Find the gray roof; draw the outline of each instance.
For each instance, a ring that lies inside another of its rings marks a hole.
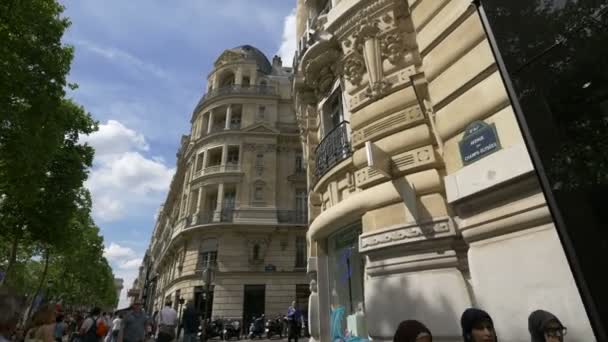
[[[243,45],[228,50],[244,55],[242,56],[247,60],[254,60],[258,66],[261,71],[267,74],[270,74],[272,70],[271,64],[265,55],[258,49],[250,45]]]

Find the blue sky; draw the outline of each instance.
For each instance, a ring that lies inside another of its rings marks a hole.
[[[246,44],[255,46],[264,52],[270,60],[275,53],[281,55],[285,64],[290,64],[295,44],[294,0],[181,0],[171,1],[149,0],[60,0],[66,9],[64,14],[70,18],[72,25],[63,40],[76,48],[75,57],[69,79],[80,87],[70,95],[100,122],[100,131],[84,139],[96,148],[96,157],[87,184],[93,195],[94,217],[105,239],[106,253],[116,275],[125,279],[125,288],[121,296],[121,306],[126,304],[125,292],[131,285],[150,238],[157,209],[164,200],[175,166],[175,156],[181,135],[189,133],[192,110],[205,89],[206,78],[215,60],[224,49]]]

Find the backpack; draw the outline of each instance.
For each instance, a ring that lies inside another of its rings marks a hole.
[[[96,327],[96,335],[100,337],[106,336],[106,335],[108,331],[108,327],[104,319],[103,318],[99,318]]]

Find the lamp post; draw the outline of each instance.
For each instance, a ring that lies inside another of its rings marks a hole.
[[[183,312],[182,307],[185,301],[183,297],[180,297],[178,301],[179,305],[179,322],[183,322],[182,321]],[[179,341],[179,335],[180,337],[182,327],[181,324],[178,324],[177,340],[178,339]]]
[[[215,270],[211,267],[207,266],[203,271],[204,290],[205,296],[205,302],[203,315],[203,319],[202,342],[206,342],[207,324],[207,318],[208,320],[207,313],[209,308],[210,292],[210,284],[214,281],[215,275]]]

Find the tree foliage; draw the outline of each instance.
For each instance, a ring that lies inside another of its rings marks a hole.
[[[27,295],[34,295],[46,280],[42,277],[44,266],[39,256],[49,256],[48,279],[54,281],[57,296],[62,295],[67,303],[112,305],[116,298],[111,270],[103,254],[103,240],[90,215],[91,203],[89,194],[83,187],[93,160],[94,151],[89,145],[79,143],[80,135],[93,133],[98,126],[89,113],[66,96],[67,88],[75,89],[76,85],[68,83],[67,79],[74,52],[73,48],[62,43],[62,38],[71,21],[62,16],[63,8],[56,0],[0,0],[0,271],[7,272],[3,281]]]

